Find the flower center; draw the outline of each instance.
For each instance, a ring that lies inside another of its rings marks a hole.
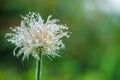
[[[33,51],[38,54],[41,54],[43,50],[43,47],[41,46],[36,46],[38,47],[33,47]]]

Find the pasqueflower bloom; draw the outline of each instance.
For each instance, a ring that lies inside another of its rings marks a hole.
[[[67,30],[68,30],[68,26],[67,28],[66,26],[57,24],[58,21],[59,23],[59,20],[57,19],[51,19],[50,21],[51,16],[50,15],[45,23],[44,21],[40,15],[39,14],[39,13],[30,12],[24,17],[22,16],[23,21],[22,19],[20,26],[19,26],[12,28],[11,27],[12,32],[6,34],[7,38],[8,41],[16,45],[16,47],[13,51],[14,55],[18,57],[22,54],[23,54],[23,61],[25,58],[29,58],[29,55],[31,55],[35,57],[35,58],[39,60],[40,59],[39,54],[45,55],[53,57],[57,56],[61,56],[59,54],[59,50],[64,48],[65,46],[62,41],[61,38],[64,37],[69,37]]]

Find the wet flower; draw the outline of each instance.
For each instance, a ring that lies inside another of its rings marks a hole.
[[[61,56],[57,53],[59,53],[59,50],[64,48],[65,47],[61,39],[63,37],[69,37],[68,32],[65,30],[68,30],[68,26],[67,28],[66,26],[57,24],[58,21],[59,23],[59,20],[58,19],[54,19],[50,20],[51,16],[50,15],[45,23],[44,21],[40,15],[39,14],[39,13],[30,12],[24,17],[22,16],[23,21],[22,19],[20,26],[14,27],[16,28],[11,28],[12,32],[11,33],[7,33],[6,35],[8,39],[7,40],[12,43],[16,45],[16,47],[13,52],[15,56],[19,57],[19,56],[23,54],[23,61],[25,58],[29,58],[29,56],[30,54],[34,56],[35,58],[39,60],[40,59],[39,54],[55,57],[56,56]]]

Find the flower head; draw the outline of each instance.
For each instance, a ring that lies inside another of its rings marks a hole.
[[[68,30],[68,26],[67,28],[66,26],[57,24],[58,21],[59,23],[59,20],[58,19],[54,19],[50,20],[51,16],[50,15],[45,23],[41,16],[37,13],[31,12],[33,13],[29,12],[25,17],[22,16],[23,21],[22,19],[20,26],[14,27],[16,28],[11,28],[12,32],[11,33],[7,33],[6,35],[8,39],[6,39],[10,42],[15,44],[16,46],[16,47],[13,52],[15,56],[21,56],[19,55],[24,54],[23,57],[23,61],[25,57],[26,58],[30,58],[29,57],[30,54],[34,56],[37,59],[39,59],[39,54],[55,57],[56,56],[61,56],[58,53],[60,49],[63,49],[65,47],[61,39],[61,38],[65,36],[65,37],[69,37],[68,32],[65,30]]]

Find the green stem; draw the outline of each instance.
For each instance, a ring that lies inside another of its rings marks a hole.
[[[35,61],[37,62],[36,69],[36,80],[41,80],[42,72],[42,54],[38,55],[40,56],[40,60]]]

